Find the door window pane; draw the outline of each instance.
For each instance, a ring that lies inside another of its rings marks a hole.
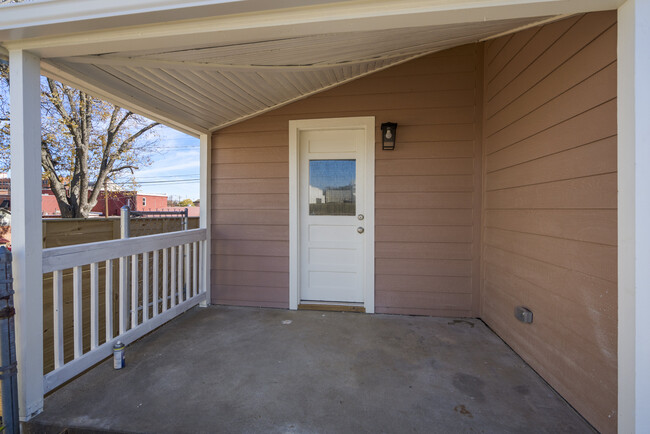
[[[356,215],[356,160],[309,160],[309,215],[348,216]]]

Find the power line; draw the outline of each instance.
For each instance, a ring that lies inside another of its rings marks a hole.
[[[136,182],[136,184],[142,185],[146,184],[147,185],[152,185],[173,184],[181,184],[196,183],[200,182],[200,179],[188,179],[187,180],[183,180],[161,181],[148,181]]]
[[[146,179],[163,180],[180,179],[184,179],[189,178],[194,179],[194,177],[197,177],[201,175],[198,173],[181,173],[179,174],[167,176],[159,176],[161,175],[149,176],[144,175],[142,176],[135,176],[135,178],[141,179]]]

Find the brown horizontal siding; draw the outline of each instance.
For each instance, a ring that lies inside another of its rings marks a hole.
[[[547,129],[518,142],[516,146],[507,147],[490,154],[490,158],[487,161],[487,171],[492,172],[496,170],[515,165],[523,161],[527,161],[560,152],[589,143],[607,138],[616,127],[616,100],[613,99],[588,110],[575,117],[568,118]],[[574,132],[579,131],[582,133],[578,135]]]
[[[418,59],[335,88],[219,131],[213,137],[213,234],[212,268],[216,271],[212,296],[215,303],[288,306],[288,124],[290,120],[355,116],[376,116],[376,153],[376,312],[456,316],[478,315],[478,224],[480,215],[474,211],[480,194],[480,134],[477,125],[483,106],[476,103],[480,91],[481,45],[467,45]],[[381,151],[379,125],[386,120],[399,123],[398,146],[393,152]],[[269,278],[274,290],[269,292],[262,276]],[[276,274],[248,275],[257,271]]]
[[[212,238],[212,255],[219,255],[264,256],[288,256],[289,248],[288,241],[265,241],[257,240],[253,241],[247,240],[219,240]]]
[[[382,147],[378,146],[376,150],[376,160],[382,160],[412,159],[423,158],[473,158],[474,154],[474,140],[468,140],[452,142],[402,142],[400,137],[400,143],[399,152],[380,152]]]
[[[471,306],[472,302],[472,294],[426,291],[428,292],[414,291],[409,291],[397,292],[393,290],[389,291],[381,291],[377,290],[375,296],[377,305],[388,306],[382,309],[386,313],[418,315],[451,316],[468,316],[468,311],[467,306]]]
[[[220,210],[212,215],[212,223],[215,225],[250,225],[288,225],[289,217],[288,209],[276,210],[261,209],[249,210],[241,210]]]
[[[376,222],[377,230],[379,230],[379,226],[391,226],[414,225],[430,226],[441,225],[449,226],[454,225],[466,226],[471,227],[474,217],[473,209],[451,209],[377,209],[375,218]]]
[[[241,209],[248,210],[253,208],[259,210],[261,209],[266,210],[283,210],[288,208],[289,199],[289,195],[284,193],[274,193],[260,194],[253,193],[249,194],[217,194],[212,196],[212,201],[218,209],[229,210],[237,210]]]
[[[616,195],[617,187],[617,177],[615,172],[609,174],[589,176],[580,178],[543,183],[487,192],[484,198],[489,209],[544,209],[555,208],[578,209],[584,208],[603,209],[615,208],[617,203]]]
[[[417,192],[422,191],[426,192],[447,191],[473,191],[474,175],[397,175],[385,176],[381,175],[375,177],[375,184],[376,190],[384,192]]]
[[[577,16],[500,38],[485,47],[484,176],[482,318],[601,432],[616,432],[617,348],[617,244],[616,12],[604,12]],[[514,318],[513,309],[521,304],[534,313],[534,323],[525,326]]]
[[[511,123],[505,123],[493,128],[494,133],[486,136],[486,147],[488,154],[512,145],[531,136],[554,126],[561,122],[585,112],[616,97],[616,88],[607,85],[616,79],[616,64],[614,63],[597,72],[581,83],[543,105],[537,108],[531,108],[531,111]]]
[[[474,118],[474,111],[472,106],[458,106],[454,107],[394,108],[386,108],[382,114],[388,118],[399,116],[403,119],[407,119],[408,125],[438,125],[471,123]],[[240,131],[244,124],[249,125],[260,132],[265,132],[274,138],[284,135],[288,142],[288,132],[277,131],[278,125],[286,115],[280,116],[275,116],[273,111],[266,115],[254,118],[243,123],[232,126],[220,132],[228,141],[220,145],[220,148],[231,148],[242,141],[240,134],[248,134]],[[246,147],[257,147],[274,146],[275,142],[266,143],[247,142]],[[343,107],[340,116],[350,116],[350,111]],[[436,79],[429,75],[429,80]],[[359,79],[360,82],[369,78]],[[354,111],[352,115],[357,115]]]
[[[485,265],[490,264],[495,265],[506,271],[508,275],[515,275],[545,290],[545,294],[552,294],[574,302],[590,306],[592,311],[600,312],[615,316],[617,306],[616,283],[598,278],[575,270],[521,255],[517,253],[499,249],[486,244],[484,251]],[[578,293],[574,288],[582,288]],[[484,310],[484,315],[488,313]]]
[[[617,210],[607,209],[598,210],[592,209],[573,209],[569,210],[555,209],[490,209],[485,212],[485,223],[486,227],[518,232],[527,232],[562,239],[582,241],[613,246],[617,246],[617,234],[611,231],[611,227],[617,223]]]
[[[406,259],[462,259],[469,260],[472,258],[471,243],[410,242],[391,242],[377,241],[375,248],[375,257],[379,259],[397,258]]]
[[[484,243],[516,254],[563,267],[570,268],[583,273],[610,281],[615,283],[617,274],[616,260],[617,250],[616,246],[611,246],[552,237],[529,233],[509,231],[487,227],[485,230]]]
[[[375,202],[377,209],[390,209],[395,207],[417,209],[426,209],[430,208],[435,209],[453,209],[472,208],[472,192],[403,192],[399,193],[387,192],[376,194]]]
[[[221,270],[254,271],[287,272],[289,264],[288,258],[284,257],[270,256],[245,256],[223,255],[215,255],[214,260],[214,269]]]
[[[223,163],[212,165],[212,170],[216,179],[258,179],[279,178],[288,179],[288,163],[269,163],[265,162],[259,163]]]
[[[225,224],[213,229],[213,239],[222,240],[281,240],[288,240],[288,226],[284,225],[273,225],[267,224],[253,225],[235,224],[225,225]]]
[[[454,260],[411,258],[406,259],[384,258],[377,258],[376,265],[379,275],[400,276],[398,275],[417,276],[459,276],[461,277],[471,275],[472,265],[470,260]]]
[[[432,158],[413,159],[377,160],[375,166],[377,176],[410,175],[464,175],[471,175],[473,172],[473,158],[458,158],[452,159],[442,158],[438,159]]]
[[[403,226],[397,225],[391,226],[380,226],[376,228],[376,236],[386,242],[443,242],[466,243],[471,243],[473,239],[473,233],[471,228],[467,226],[419,226],[407,225]]]
[[[588,14],[580,17],[553,24],[562,27],[564,31],[557,40],[543,39],[547,35],[542,35],[540,31],[536,36],[539,41],[538,47],[543,50],[538,56],[529,63],[508,82],[503,87],[499,88],[499,84],[492,82],[487,91],[489,105],[486,109],[487,118],[493,117],[496,112],[503,109],[507,104],[516,105],[529,99],[527,94],[539,92],[540,83],[549,83],[559,79],[568,85],[574,85],[576,80],[582,79],[585,74],[591,74],[605,65],[593,66],[613,58],[611,51],[594,51],[594,49],[610,49],[612,41],[607,41],[610,47],[605,47],[596,39],[604,32],[611,29],[616,22],[616,16],[609,14]],[[562,90],[558,89],[542,94],[538,94],[538,103],[543,102],[546,97],[550,98],[560,94]],[[574,68],[580,62],[584,62],[584,68]],[[525,47],[521,53],[527,52],[529,48]],[[612,47],[616,47],[615,40]]]

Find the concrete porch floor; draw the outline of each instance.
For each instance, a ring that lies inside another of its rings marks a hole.
[[[594,432],[592,428],[522,360],[479,320],[246,308],[213,306],[193,309],[127,348],[125,369],[115,372],[109,359],[46,398],[44,411],[29,424],[28,432],[95,431],[127,432],[334,433],[384,432],[388,433],[523,432],[566,433]]]

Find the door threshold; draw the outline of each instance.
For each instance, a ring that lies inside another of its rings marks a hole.
[[[365,313],[366,311],[364,306],[360,303],[351,303],[329,302],[306,302],[302,301],[298,306],[298,310],[328,311],[340,312],[344,312]]]

